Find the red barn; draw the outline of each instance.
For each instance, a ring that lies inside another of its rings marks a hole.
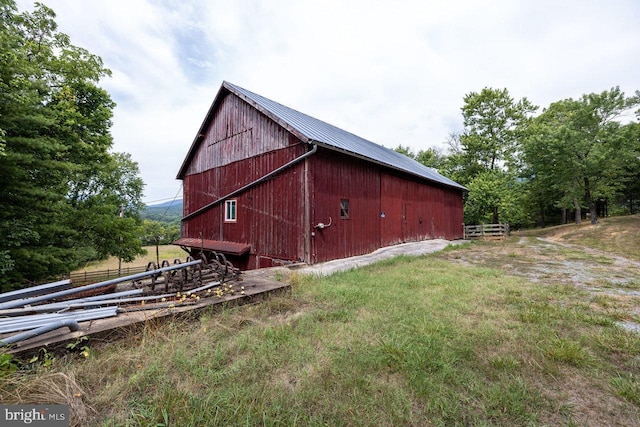
[[[182,220],[182,237],[173,243],[185,247],[195,256],[201,251],[213,250],[224,253],[241,269],[252,269],[297,262],[314,263],[368,253],[382,247],[404,242],[437,238],[458,239],[463,237],[463,187],[429,168],[403,155],[227,82],[223,82],[190,148],[177,176],[183,183],[184,216]]]

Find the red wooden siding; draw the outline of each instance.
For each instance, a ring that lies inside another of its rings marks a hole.
[[[407,242],[438,238],[452,240],[462,238],[462,191],[418,181],[386,171],[382,167],[333,152],[321,151],[311,157],[313,176],[313,199],[312,224],[333,222],[330,228],[314,229],[315,235],[312,239],[312,261],[317,262],[369,253],[381,247]],[[340,199],[349,199],[350,219],[340,219]]]
[[[303,154],[308,150],[308,146],[233,95],[225,98],[188,167],[183,181],[184,191],[184,216],[254,181]],[[302,196],[303,163],[296,165],[270,180],[261,183],[237,196],[237,222],[224,222],[224,202],[184,222],[182,226],[182,237],[210,239],[252,244],[248,259],[234,261],[244,268],[257,268],[261,258],[264,265],[270,259],[283,260],[301,260],[299,238],[302,234],[304,207]],[[253,129],[244,133],[239,129]],[[221,141],[208,145],[207,141]],[[231,135],[226,140],[222,135]]]
[[[302,190],[303,171],[304,166],[302,163],[295,166],[287,172],[251,190],[244,199],[248,199],[247,204],[251,212],[252,244],[255,245],[256,268],[275,265],[282,261],[303,261],[304,254],[299,245],[300,240],[305,232],[304,213],[304,202]]]
[[[210,169],[223,166],[278,149],[286,148],[291,144],[299,141],[283,128],[270,120],[257,110],[234,95],[228,94],[221,102],[211,123],[190,162],[186,171],[186,175],[200,173]]]
[[[311,238],[312,262],[318,262],[368,253],[380,247],[380,174],[377,167],[365,162],[338,153],[321,150],[310,158],[313,178],[312,196],[313,204],[311,215],[312,226],[321,222],[327,224],[331,218],[331,226],[324,229],[314,229],[315,236]],[[340,219],[340,199],[348,199],[350,211],[349,219]]]
[[[302,163],[293,167],[288,173],[279,175],[248,190],[235,198],[237,202],[237,222],[224,222],[224,202],[184,223],[182,237],[201,237],[205,239],[226,241],[251,244],[250,258],[242,263],[248,268],[258,268],[260,262],[263,266],[284,261],[302,261],[303,254],[299,246],[299,239],[303,235],[304,219],[304,204],[300,187],[304,167]]]
[[[381,246],[391,245],[404,242],[438,238],[442,238],[450,240],[462,238],[463,234],[462,227],[462,195],[460,190],[427,184],[387,173],[383,173],[381,179],[381,211],[385,213],[381,223]]]

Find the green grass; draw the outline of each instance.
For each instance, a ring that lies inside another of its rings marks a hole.
[[[611,379],[611,384],[617,394],[630,401],[635,403],[636,405],[640,405],[640,379],[637,374],[623,374],[625,375],[620,375]]]
[[[197,319],[148,324],[142,331],[110,344],[93,344],[89,359],[60,357],[51,366],[32,372],[7,373],[0,394],[30,400],[23,385],[36,383],[45,370],[64,372],[86,392],[81,399],[89,410],[81,425],[169,425],[192,426],[225,425],[368,425],[564,425],[608,422],[613,411],[619,424],[634,424],[639,408],[640,343],[637,336],[616,327],[608,314],[591,311],[583,293],[570,286],[537,286],[490,268],[462,267],[432,256],[419,258],[399,257],[371,266],[323,278],[295,276],[292,295],[273,298],[262,304],[206,313]],[[577,399],[574,384],[600,404]]]

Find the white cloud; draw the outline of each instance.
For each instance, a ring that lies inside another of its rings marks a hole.
[[[102,57],[114,76],[102,82],[117,103],[113,130],[116,150],[130,152],[140,166],[147,187],[146,201],[173,197],[180,187],[175,175],[222,80],[227,80],[391,148],[401,143],[416,149],[442,145],[451,131],[459,131],[463,125],[460,113],[464,94],[487,87],[508,88],[514,98],[526,97],[543,107],[557,100],[620,86],[628,95],[640,88],[640,26],[640,5],[635,0],[509,1],[387,1],[363,0],[310,2],[290,0],[271,1],[95,0],[86,3],[72,0],[44,0],[57,13],[60,30],[70,35],[73,42]],[[19,1],[20,9],[30,8],[29,2]]]

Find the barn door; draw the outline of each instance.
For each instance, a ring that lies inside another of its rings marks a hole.
[[[411,204],[407,203],[403,203],[402,216],[402,241],[405,242],[409,241],[409,220],[408,216],[410,215],[411,209]]]
[[[412,203],[403,203],[402,220],[402,241],[405,242],[415,241],[418,240],[418,221],[417,214]]]

